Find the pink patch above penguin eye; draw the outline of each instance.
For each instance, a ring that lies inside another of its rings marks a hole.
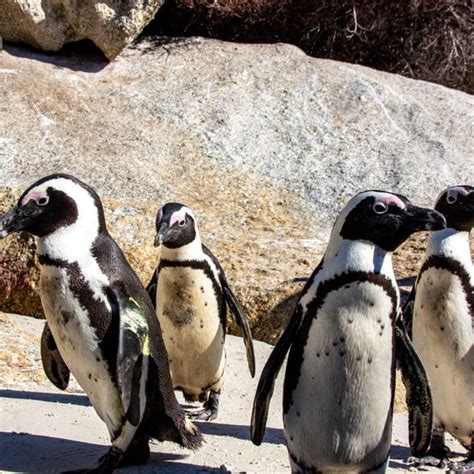
[[[171,228],[174,224],[178,223],[179,226],[184,226],[186,221],[186,213],[184,209],[180,210],[173,213],[170,219],[170,226]]]
[[[406,206],[404,202],[398,197],[394,195],[387,195],[376,201],[385,204],[387,208],[391,204],[392,204],[404,210]]]
[[[457,200],[459,195],[468,195],[469,193],[465,188],[461,187],[453,187],[447,191],[447,195],[446,200],[449,204],[454,204]]]
[[[48,204],[49,200],[49,196],[46,194],[41,192],[33,191],[32,191],[24,197],[21,203],[23,205],[25,205],[32,200],[35,201],[36,204],[40,206],[44,206]]]

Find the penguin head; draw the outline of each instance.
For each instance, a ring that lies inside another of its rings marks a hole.
[[[155,247],[162,245],[168,248],[175,249],[186,245],[194,241],[197,235],[197,230],[194,216],[191,210],[183,204],[175,203],[167,203],[158,211],[156,221],[156,229],[157,233],[154,243]]]
[[[66,174],[54,174],[42,178],[26,189],[19,199],[17,204],[9,211],[0,217],[0,239],[14,232],[25,231],[38,237],[46,237],[61,229],[79,225],[82,231],[92,231],[96,234],[105,227],[105,222],[103,210],[100,200],[94,190],[74,177]]]
[[[339,234],[343,239],[368,241],[387,251],[393,251],[407,239],[414,232],[425,230],[439,230],[445,227],[445,220],[441,214],[434,210],[414,206],[405,196],[381,191],[365,191],[352,198],[341,213],[336,222],[336,226],[340,229]]]
[[[474,225],[474,187],[466,185],[463,186],[459,185],[450,187],[443,191],[438,198],[435,205],[435,209],[444,215],[448,228],[452,228],[458,231],[465,231],[470,232]]]

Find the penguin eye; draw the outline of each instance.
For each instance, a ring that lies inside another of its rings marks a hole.
[[[373,206],[373,208],[374,212],[378,214],[382,214],[386,213],[388,209],[387,205],[382,202],[376,202]]]
[[[183,227],[185,224],[185,220],[180,220],[178,223],[179,227]]]
[[[38,206],[46,206],[49,202],[49,197],[45,196],[40,198],[36,201],[36,202]]]
[[[454,204],[457,200],[457,196],[453,194],[448,194],[446,199],[448,204]]]

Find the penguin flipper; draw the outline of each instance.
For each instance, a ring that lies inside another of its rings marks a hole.
[[[203,243],[202,248],[205,255],[207,255],[216,267],[218,271],[217,277],[222,287],[224,298],[231,311],[233,319],[239,327],[242,333],[244,342],[246,348],[246,352],[249,370],[253,378],[255,375],[255,359],[252,335],[247,315],[230,287],[223,270],[218,260],[207,247]]]
[[[41,355],[43,368],[49,380],[59,389],[64,390],[67,388],[70,376],[70,371],[63,359],[59,351],[53,336],[49,328],[48,323],[45,323],[41,338]]]
[[[123,408],[127,419],[133,426],[138,426],[142,417],[140,411],[140,393],[142,382],[142,372],[144,365],[144,359],[149,355],[148,344],[148,325],[143,311],[137,302],[126,294],[119,285],[112,285],[107,297],[114,313],[113,318],[118,320],[119,324],[116,369],[116,375]]]
[[[158,278],[157,273],[158,275],[158,269],[155,269],[151,278],[151,279],[146,288],[147,293],[148,293],[152,302],[154,308],[156,305],[156,298],[157,290]]]
[[[253,406],[251,422],[251,436],[252,442],[256,445],[260,445],[263,439],[265,431],[270,401],[273,394],[275,382],[287,353],[300,326],[302,318],[302,307],[298,304],[297,309],[290,320],[288,325],[280,337],[269,357],[262,371],[260,379],[257,388]]]
[[[402,375],[402,379],[406,389],[406,397],[409,413],[409,439],[411,451],[415,456],[420,457],[427,451],[431,441],[432,429],[433,409],[431,391],[427,375],[422,363],[407,335],[403,321],[399,317],[395,323],[396,339],[396,359]]]
[[[412,341],[412,332],[413,320],[414,306],[416,294],[416,282],[413,286],[409,296],[402,309],[402,317],[406,330],[408,336]]]
[[[253,340],[248,318],[225,278],[221,277],[221,281],[225,299],[231,311],[234,320],[238,325],[242,331],[244,343],[246,348],[247,359],[250,372],[253,378],[255,375],[255,358]]]

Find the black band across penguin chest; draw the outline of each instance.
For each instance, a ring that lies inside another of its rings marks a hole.
[[[317,320],[319,311],[323,305],[328,295],[332,292],[338,292],[342,295],[350,284],[367,282],[377,286],[387,295],[391,302],[389,317],[393,327],[396,318],[398,303],[398,297],[397,292],[392,283],[388,278],[380,274],[353,271],[355,272],[347,272],[336,276],[319,284],[316,295],[307,306],[303,319],[301,327],[292,346],[289,356],[288,365],[292,369],[287,371],[285,380],[284,403],[284,412],[288,410],[289,395],[297,383],[300,375],[299,370],[302,364],[305,349],[308,343],[308,337],[311,325]],[[374,307],[375,302],[371,300],[372,296],[367,295],[362,292],[356,293],[354,303],[362,309],[369,309]],[[348,329],[353,323],[353,317],[347,316]],[[376,323],[381,317],[375,316]],[[382,332],[386,328],[379,326]],[[316,348],[307,348],[310,350],[316,350]],[[330,341],[333,344],[338,341]],[[341,348],[343,343],[339,341]],[[330,333],[327,338],[331,338]]]
[[[472,395],[474,391],[474,359],[472,349],[473,345],[474,297],[469,272],[456,260],[446,256],[431,255],[422,266],[417,282],[413,321],[413,343],[429,377],[433,402],[434,427],[442,427],[464,445],[470,445],[473,426],[472,419],[466,415],[472,411]]]
[[[434,270],[443,271],[453,279],[457,278],[461,287],[457,294],[452,296],[465,300],[469,314],[471,318],[472,325],[474,328],[474,288],[470,280],[470,275],[460,262],[450,257],[435,255],[431,255],[424,263],[420,271],[418,279],[419,283],[423,279],[429,270]],[[452,290],[450,281],[448,280],[443,287],[434,288],[433,286],[438,282],[431,281],[429,284],[431,292],[439,294],[439,298],[448,298]]]
[[[314,467],[323,470],[348,463],[358,470],[376,465],[385,458],[390,446],[390,425],[392,408],[395,364],[395,340],[394,324],[397,312],[398,295],[391,281],[383,275],[361,272],[352,272],[342,274],[319,284],[315,297],[303,308],[304,314],[302,325],[294,341],[289,355],[285,379],[283,404],[286,436],[289,450],[302,465],[311,465],[311,459],[319,459],[322,464]]]
[[[40,264],[49,267],[55,268],[59,276],[61,270],[63,277],[53,277],[65,281],[57,283],[64,285],[70,293],[70,298],[65,298],[64,290],[58,291],[46,287],[51,285],[51,277],[46,276],[42,277],[44,289],[42,293],[42,300],[50,299],[49,306],[58,310],[53,314],[47,315],[49,320],[54,319],[52,328],[58,325],[64,327],[63,334],[70,334],[71,350],[76,346],[74,338],[94,338],[100,351],[96,357],[106,361],[110,378],[115,381],[116,367],[116,359],[115,355],[119,328],[119,321],[113,319],[111,311],[105,301],[106,297],[106,288],[101,288],[103,297],[99,299],[83,274],[77,261],[72,263],[57,259],[52,259],[48,256],[40,255],[39,260]],[[82,334],[81,328],[90,327],[88,334]],[[56,342],[61,346],[61,341]]]

